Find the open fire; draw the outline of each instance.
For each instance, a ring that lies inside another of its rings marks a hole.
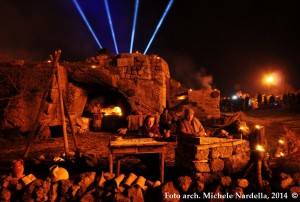
[[[122,111],[120,107],[116,106],[107,106],[109,107],[105,107],[101,109],[101,112],[105,115],[103,116],[108,116],[113,115],[122,116]]]

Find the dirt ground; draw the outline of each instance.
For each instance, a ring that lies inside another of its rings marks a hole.
[[[297,137],[300,138],[300,113],[293,110],[279,109],[265,109],[263,110],[256,110],[244,113],[243,116],[243,120],[249,125],[259,124],[265,126],[265,129],[268,142],[268,149],[272,157],[273,153],[274,154],[278,140],[285,133],[284,126],[295,131]],[[115,134],[99,132],[89,132],[85,134],[78,134],[77,136],[78,146],[82,153],[91,155],[99,160],[95,169],[98,171],[108,171],[108,145],[110,137],[114,136]],[[8,174],[10,171],[11,162],[15,159],[22,158],[26,145],[26,138],[19,136],[0,138],[0,174]],[[63,137],[51,138],[47,140],[37,141],[31,148],[29,155],[29,160],[37,159],[40,155],[49,156],[55,156],[56,154],[60,154],[64,152]],[[270,163],[275,166],[278,164],[283,165],[283,163],[287,164],[290,162],[300,170],[300,148],[299,151],[293,155],[278,159],[273,159]],[[166,159],[166,169],[174,167],[174,149],[176,146],[176,142],[168,142],[165,153]],[[74,145],[70,136],[69,138],[69,143],[70,151],[75,151]],[[167,180],[169,174],[168,170],[165,174]],[[127,166],[125,162],[123,166]]]

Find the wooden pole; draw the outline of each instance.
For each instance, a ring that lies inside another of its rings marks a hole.
[[[43,94],[40,107],[35,120],[34,123],[33,127],[29,135],[28,140],[25,151],[23,157],[25,160],[29,154],[30,148],[35,138],[35,133],[37,129],[38,123],[44,107],[48,93],[49,89],[51,88],[52,82],[56,73],[57,69],[58,68],[55,68],[57,65],[61,52],[59,49],[56,53],[55,51],[55,56],[54,60],[52,56],[49,57],[52,59],[51,73],[51,77]]]
[[[68,139],[67,134],[66,124],[64,108],[63,97],[62,87],[61,84],[59,70],[59,66],[57,63],[56,69],[57,67],[56,78],[58,86],[59,96],[60,105],[61,115],[61,120],[63,128],[63,135],[64,143],[65,153],[66,157],[68,157],[69,151]]]
[[[71,130],[72,135],[74,143],[76,150],[77,152],[78,150],[77,141],[74,128],[72,120],[70,115],[67,109],[66,103],[64,99],[63,98],[63,102],[66,112],[66,114],[70,124]]]

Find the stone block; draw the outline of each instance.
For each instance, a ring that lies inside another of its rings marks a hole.
[[[173,183],[174,182],[167,182],[162,188],[161,192],[162,200],[164,202],[180,202],[180,197],[174,197],[176,196],[180,196],[180,193],[179,192],[175,187]],[[165,197],[167,196],[175,196],[173,197]]]
[[[197,147],[197,151],[194,157],[196,158],[194,159],[201,160],[206,160],[208,159],[209,151],[211,150],[207,149],[198,149]]]
[[[211,171],[208,163],[203,162],[199,161],[193,161],[192,164],[193,167],[192,168],[194,171],[199,172],[209,172]]]
[[[134,65],[134,61],[132,57],[127,57],[129,58],[125,57],[127,58],[123,57],[125,58],[118,58],[117,61],[117,67],[130,66]]]
[[[211,154],[211,158],[228,158],[232,156],[233,148],[234,147],[225,147],[222,146],[218,147],[212,148]]]
[[[223,159],[224,163],[224,173],[228,175],[234,174],[242,171],[246,166],[250,159],[250,157],[244,153],[241,155],[232,155],[231,157]]]
[[[240,187],[244,188],[248,187],[249,183],[247,179],[238,179],[237,181],[237,185]]]
[[[178,177],[177,181],[178,187],[182,190],[180,191],[186,192],[188,191],[192,184],[192,180],[190,176],[180,176],[181,177]]]
[[[228,176],[225,176],[221,177],[221,182],[222,186],[227,187],[229,187],[230,186],[232,181],[230,177]]]
[[[210,168],[212,172],[218,172],[223,170],[224,168],[224,161],[222,159],[218,158],[214,159],[213,158],[210,162]]]

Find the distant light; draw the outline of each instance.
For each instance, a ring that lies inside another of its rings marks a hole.
[[[265,152],[265,150],[263,146],[261,145],[257,145],[256,148],[256,150],[261,152]]]
[[[282,157],[286,155],[282,152],[280,152],[276,154],[276,157]]]
[[[244,126],[240,126],[239,129],[240,130],[244,131],[246,128]]]
[[[284,144],[286,142],[284,140],[280,139],[278,141],[279,144]]]
[[[157,59],[160,59],[160,57],[157,57]]]
[[[232,100],[237,100],[238,96],[237,98],[237,95],[233,95],[232,98]]]
[[[192,90],[193,89],[189,89],[190,93]]]
[[[257,129],[261,129],[263,127],[260,125],[255,125],[256,130]]]
[[[157,33],[157,32],[159,29],[163,21],[166,16],[166,15],[170,9],[171,6],[173,2],[173,0],[170,0],[163,14],[163,15],[160,20],[150,40],[144,52],[144,54],[146,54],[151,44],[154,39],[154,38]]]
[[[47,60],[47,63],[51,63],[51,60]]]
[[[80,6],[77,1],[78,0],[73,0],[73,4],[74,3],[82,18],[86,24],[89,30],[94,38],[100,49],[102,49],[102,46],[99,41],[93,30],[85,16],[85,15],[82,10]]]
[[[92,68],[94,69],[98,67],[95,65],[91,65],[91,69]]]
[[[139,53],[139,51],[135,51],[135,53]]]
[[[274,78],[270,76],[269,75],[266,79],[267,84],[268,83],[272,83],[274,80]]]

